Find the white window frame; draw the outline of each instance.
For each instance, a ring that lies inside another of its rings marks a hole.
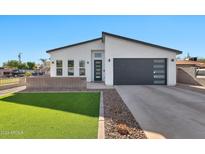
[[[58,60],[60,59],[56,60],[56,76],[63,76],[63,60]],[[57,66],[57,61],[61,61],[62,62],[62,66],[60,67]],[[60,75],[57,74],[57,69],[61,69],[62,70],[62,74]]]
[[[102,59],[102,52],[95,52],[94,54],[94,58],[97,59]],[[101,56],[96,56],[99,55]]]
[[[84,60],[79,60],[79,76],[86,76],[86,61]],[[85,71],[84,70],[85,74],[83,75],[80,74],[80,69],[84,69]],[[81,61],[84,61],[84,67],[81,67],[80,64]]]
[[[67,62],[67,75],[70,76],[74,76],[75,72],[74,67],[75,69],[75,63],[74,59],[69,59]],[[73,75],[69,75],[69,68],[72,68],[73,70]],[[68,62],[71,61],[73,61],[73,67],[69,67],[68,64],[69,66]]]

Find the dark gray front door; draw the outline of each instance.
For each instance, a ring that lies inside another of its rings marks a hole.
[[[97,81],[102,81],[102,60],[94,60],[94,80]]]
[[[162,85],[166,84],[166,59],[162,59],[158,58],[154,59],[150,58],[145,59],[143,58],[116,58],[118,59],[114,59],[114,85],[151,85],[155,84]]]

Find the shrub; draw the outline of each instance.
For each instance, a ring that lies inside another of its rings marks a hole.
[[[32,73],[30,72],[26,72],[25,75],[26,76],[28,77],[32,75]]]

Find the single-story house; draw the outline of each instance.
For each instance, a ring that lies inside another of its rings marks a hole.
[[[105,32],[102,32],[102,37],[82,42],[70,45],[49,50],[46,52],[50,55],[51,63],[50,77],[86,77],[87,82],[103,82],[107,85],[168,85],[172,86],[176,84],[176,55],[183,53],[178,50],[149,43],[125,37]]]
[[[0,78],[7,77],[13,76],[12,75],[12,71],[14,70],[7,68],[0,68]]]

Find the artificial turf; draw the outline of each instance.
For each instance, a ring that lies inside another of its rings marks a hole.
[[[0,97],[0,138],[30,138],[32,139],[37,138],[41,139],[74,138],[97,138],[98,127],[99,109],[100,93],[84,92],[74,92],[72,93],[17,93],[1,96]]]

